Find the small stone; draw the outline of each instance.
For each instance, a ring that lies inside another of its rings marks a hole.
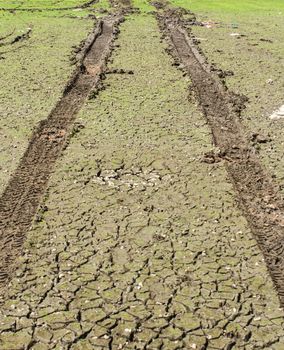
[[[282,105],[278,110],[274,111],[272,115],[269,117],[271,120],[275,120],[282,119],[284,118],[284,105]]]

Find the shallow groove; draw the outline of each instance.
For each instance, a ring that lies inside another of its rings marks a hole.
[[[66,145],[74,119],[91,91],[97,88],[106,66],[106,62],[110,54],[112,45],[118,31],[117,27],[123,18],[119,15],[107,18],[98,23],[92,35],[88,38],[81,54],[81,63],[67,85],[63,96],[46,120],[42,121],[34,132],[28,147],[16,170],[0,199],[0,287],[4,285],[10,278],[14,269],[14,261],[20,253],[26,234],[31,224],[57,159]]]
[[[169,41],[171,46],[170,52],[183,66],[186,71],[190,76],[197,98],[211,128],[215,145],[220,149],[219,154],[210,156],[213,163],[215,159],[223,159],[228,173],[237,195],[244,214],[247,219],[252,231],[265,258],[268,270],[276,287],[282,308],[284,304],[284,211],[283,200],[280,195],[279,188],[274,182],[272,178],[262,166],[254,150],[250,145],[240,121],[240,115],[244,105],[244,99],[227,90],[226,86],[211,70],[204,56],[188,33],[183,24],[180,13],[175,10],[169,10],[157,15],[160,27]]]

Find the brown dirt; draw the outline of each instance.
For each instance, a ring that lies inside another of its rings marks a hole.
[[[122,20],[122,15],[109,17],[99,22],[91,36],[87,40],[81,52],[81,63],[67,85],[62,98],[46,120],[42,121],[32,136],[29,146],[22,159],[17,169],[8,184],[0,200],[0,287],[4,285],[11,276],[14,269],[14,261],[19,254],[27,232],[31,224],[57,159],[68,142],[68,136],[72,130],[73,121],[91,90],[98,89],[102,74],[106,67],[106,62],[110,55],[113,42],[118,32],[117,27]]]
[[[186,72],[190,75],[197,98],[211,128],[215,144],[219,149],[219,154],[209,159],[222,159],[225,163],[227,171],[237,193],[240,204],[266,260],[267,266],[278,292],[281,305],[284,306],[284,213],[283,200],[279,193],[279,189],[269,174],[261,165],[240,122],[240,117],[246,99],[229,91],[223,82],[207,63],[206,59],[186,30],[180,17],[175,11],[170,10],[157,15],[161,29],[170,42],[171,47],[170,52]]]

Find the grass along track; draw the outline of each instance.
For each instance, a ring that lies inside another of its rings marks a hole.
[[[76,115],[91,91],[98,87],[101,74],[104,70],[106,62],[110,54],[113,41],[117,33],[117,26],[123,18],[119,15],[109,17],[99,22],[95,29],[84,50],[81,64],[69,82],[62,98],[45,121],[41,122],[31,139],[29,146],[0,199],[0,230],[1,234],[0,243],[0,286],[4,286],[10,277],[14,267],[13,262],[20,253],[25,236],[31,224],[55,163],[66,143]]]
[[[64,7],[56,7],[52,8],[44,7],[38,7],[24,8],[19,7],[11,8],[2,7],[1,6],[0,11],[32,11],[30,12],[38,11],[42,12],[43,11],[57,11],[70,10],[83,9],[87,9],[99,1],[97,0],[91,0],[84,3],[72,6]]]
[[[284,235],[284,212],[283,199],[279,194],[279,189],[271,177],[259,162],[254,150],[247,139],[239,118],[244,105],[243,99],[229,91],[217,76],[211,71],[210,66],[184,27],[178,12],[169,10],[157,16],[162,30],[170,40],[173,46],[171,52],[180,62],[191,77],[196,95],[211,128],[215,144],[220,150],[218,154],[208,154],[207,161],[212,162],[224,160],[226,168],[237,194],[239,201],[266,261],[268,269],[271,275],[279,295],[281,306],[284,306],[284,245],[283,241]]]

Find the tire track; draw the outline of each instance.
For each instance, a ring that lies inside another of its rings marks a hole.
[[[93,32],[87,40],[80,54],[80,65],[67,85],[63,96],[46,120],[42,121],[33,134],[28,147],[18,167],[9,182],[0,200],[0,287],[3,287],[12,274],[15,260],[20,253],[23,242],[36,212],[41,198],[46,188],[47,183],[56,161],[67,143],[74,119],[91,91],[97,88],[111,52],[112,44],[118,33],[117,27],[124,18],[120,15],[115,15],[100,21]]]
[[[276,287],[282,308],[284,304],[284,211],[283,200],[280,195],[278,186],[274,183],[273,179],[261,165],[255,151],[250,145],[240,121],[241,112],[244,107],[245,99],[230,92],[222,81],[214,74],[202,53],[188,33],[178,10],[167,10],[156,15],[161,29],[171,44],[170,52],[182,65],[186,72],[190,75],[194,89],[204,114],[211,128],[215,145],[220,149],[219,153],[207,155],[212,163],[219,159],[225,160],[225,166],[236,191],[240,204],[265,258],[267,267]]]

